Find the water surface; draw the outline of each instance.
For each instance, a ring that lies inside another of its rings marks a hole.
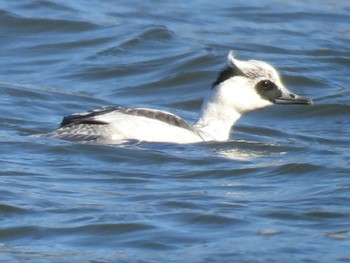
[[[346,1],[234,1],[160,1],[88,1],[31,0],[27,1],[4,1],[0,5],[0,40],[1,49],[0,72],[1,129],[0,210],[0,260],[6,262],[345,262],[350,261],[350,157],[349,142],[350,132],[349,77],[350,55],[350,4]],[[190,121],[195,121],[204,94],[226,62],[226,55],[232,48],[240,59],[262,59],[277,66],[287,87],[297,93],[314,99],[315,106],[278,106],[247,114],[237,124],[228,142],[187,145],[132,143],[121,146],[71,143],[47,138],[34,138],[29,135],[51,131],[56,128],[64,115],[106,105],[143,106],[172,111]]]

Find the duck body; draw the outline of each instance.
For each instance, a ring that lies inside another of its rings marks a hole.
[[[90,141],[97,140],[111,143],[116,142],[121,142],[129,140],[177,143],[192,143],[210,140],[210,138],[200,131],[178,116],[164,111],[142,108],[125,108],[118,106],[109,106],[96,109],[83,113],[74,114],[64,117],[60,128],[52,133],[52,136],[56,138],[75,141]]]
[[[312,100],[304,98],[293,93],[284,87],[276,70],[270,65],[264,62],[255,60],[241,61],[236,59],[231,51],[228,56],[228,65],[218,76],[208,93],[204,101],[197,121],[192,125],[180,117],[165,111],[143,108],[125,108],[117,106],[104,107],[82,113],[76,113],[63,118],[59,129],[47,134],[48,136],[61,139],[75,141],[97,141],[107,143],[119,143],[132,140],[154,142],[185,143],[194,143],[206,141],[224,141],[229,139],[230,131],[234,124],[244,113],[270,106],[274,104],[301,104],[308,105],[312,104]]]

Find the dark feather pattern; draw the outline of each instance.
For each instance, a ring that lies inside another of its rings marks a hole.
[[[234,68],[228,66],[219,73],[217,79],[213,82],[212,87],[213,88],[217,85],[234,76],[238,75],[237,70]]]
[[[112,107],[105,107],[79,114],[74,114],[64,117],[60,125],[61,128],[65,126],[68,126],[80,124],[88,124],[105,125],[109,123],[93,119],[94,117],[114,111],[119,109],[119,107],[115,107],[111,106]]]
[[[96,120],[94,117],[106,114],[115,111],[130,115],[144,117],[156,120],[178,127],[186,129],[193,132],[197,132],[191,125],[181,118],[172,114],[160,111],[147,109],[137,108],[125,108],[118,106],[110,106],[106,107],[100,108],[84,113],[78,114],[74,114],[64,117],[61,123],[60,128],[64,127],[81,124],[106,125],[110,123],[99,120]]]

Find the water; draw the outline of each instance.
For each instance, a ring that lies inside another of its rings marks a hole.
[[[89,1],[30,0],[26,1],[3,1],[0,5],[0,98],[1,102],[0,195],[0,262],[350,262],[350,152],[349,148],[350,126],[349,68],[350,64],[350,5],[348,1],[220,1]],[[172,111],[191,121],[195,120],[203,95],[225,63],[227,52],[232,49],[240,59],[262,59],[274,64],[280,71],[287,87],[297,93],[314,99],[315,106],[278,106],[248,114],[239,121],[228,142],[187,145],[136,143],[119,146],[70,143],[51,139],[32,138],[28,135],[54,130],[63,116],[105,105],[144,106]]]

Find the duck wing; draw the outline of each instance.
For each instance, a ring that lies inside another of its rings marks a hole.
[[[60,128],[76,125],[80,125],[84,124],[89,125],[107,125],[110,123],[108,121],[104,121],[100,116],[113,112],[117,112],[122,113],[128,115],[144,117],[160,121],[168,124],[174,126],[188,130],[192,132],[196,132],[194,128],[190,124],[180,117],[170,113],[158,110],[154,110],[143,108],[125,108],[118,106],[108,106],[106,107],[98,108],[87,112],[74,114],[64,117],[60,125]]]

